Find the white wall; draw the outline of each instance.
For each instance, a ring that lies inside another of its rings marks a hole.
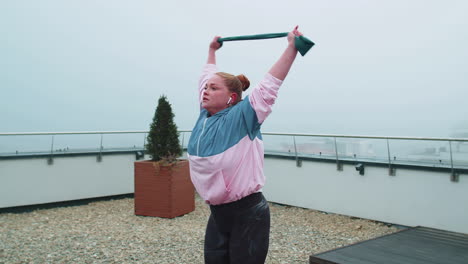
[[[133,166],[135,159],[135,154],[124,154],[120,155],[104,155],[101,162],[96,162],[96,156],[62,157],[55,157],[52,165],[47,165],[47,158],[24,159],[0,160],[0,208],[72,200],[130,193],[134,193]]]
[[[267,177],[267,182],[264,191],[266,197],[269,201],[296,206],[352,216],[408,226],[424,226],[464,233],[468,233],[468,211],[466,207],[468,203],[468,179],[461,175],[458,183],[450,181],[450,172],[434,172],[418,170],[396,169],[396,176],[388,176],[388,168],[365,166],[365,175],[361,176],[355,169],[353,165],[343,165],[343,171],[337,171],[335,163],[330,163],[310,161],[303,161],[302,167],[297,167],[294,160],[267,158],[265,162],[265,173]]]

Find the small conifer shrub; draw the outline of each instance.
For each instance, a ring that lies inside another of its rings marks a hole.
[[[151,124],[149,133],[147,137],[147,144],[145,145],[147,152],[151,157],[151,161],[161,161],[165,163],[175,163],[182,154],[182,150],[179,139],[179,133],[176,125],[174,122],[174,115],[172,111],[171,105],[168,101],[166,96],[162,95],[159,99],[157,107]]]

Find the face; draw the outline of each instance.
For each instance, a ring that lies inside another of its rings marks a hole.
[[[202,107],[204,108],[212,115],[228,107],[227,103],[232,94],[228,89],[224,82],[223,78],[217,75],[215,75],[209,79],[204,89],[202,100]]]

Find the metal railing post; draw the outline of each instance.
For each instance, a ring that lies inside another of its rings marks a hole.
[[[99,153],[97,157],[97,162],[101,162],[102,161],[102,157],[103,141],[103,134],[101,134],[101,138],[100,143]]]
[[[299,160],[298,155],[296,143],[295,136],[293,136],[294,147],[295,151],[295,155],[296,165],[297,167],[301,167],[302,165],[302,160]]]
[[[184,141],[185,133],[184,132],[180,132],[182,133],[182,144],[181,145],[183,151],[184,148]]]
[[[451,170],[451,176],[450,178],[452,182],[458,182],[459,180],[459,174],[456,172],[455,172],[453,164],[452,146],[450,139],[449,141],[450,156]]]
[[[389,176],[395,176],[395,170],[396,169],[392,168],[391,159],[389,143],[389,139],[388,138],[386,139],[387,145],[388,158],[389,166],[389,172],[388,170]]]
[[[51,150],[50,155],[47,161],[48,165],[52,165],[53,163],[53,155],[54,139],[54,135],[52,135]]]
[[[343,170],[343,166],[342,165],[339,161],[338,155],[338,151],[336,137],[334,137],[335,152],[336,154],[336,161],[337,169],[338,171],[342,171]]]

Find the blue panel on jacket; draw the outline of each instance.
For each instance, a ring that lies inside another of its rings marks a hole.
[[[223,152],[236,144],[243,138],[248,135],[252,141],[257,137],[262,140],[260,130],[261,124],[258,123],[257,116],[249,101],[248,95],[244,100],[233,106],[223,110],[208,118],[208,112],[204,109],[201,110],[200,115],[192,132],[188,146],[188,152],[190,155],[204,157],[212,156]]]

